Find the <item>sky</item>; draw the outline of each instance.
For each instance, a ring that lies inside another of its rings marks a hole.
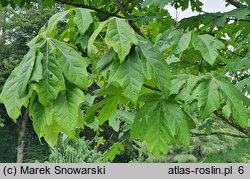
[[[226,4],[225,0],[200,0],[203,4],[202,10],[206,12],[226,12],[235,9],[235,7],[231,5],[226,7],[225,4]],[[188,17],[198,15],[198,13],[196,12],[192,12],[191,8],[184,11],[181,11],[181,9],[178,10],[177,19],[178,20],[180,20],[186,17]],[[175,8],[174,8],[169,5],[165,7],[169,12],[171,16],[175,19],[176,17],[176,12]]]

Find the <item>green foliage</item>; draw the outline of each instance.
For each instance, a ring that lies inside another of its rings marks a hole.
[[[87,126],[91,126],[98,131],[108,123],[118,132],[121,125],[115,115],[120,111],[134,113],[135,117],[126,123],[126,132],[130,133],[132,140],[146,141],[150,152],[158,156],[168,153],[169,145],[182,145],[186,147],[190,145],[190,130],[196,127],[197,119],[204,121],[218,111],[224,115],[219,117],[237,128],[247,136],[250,125],[250,101],[244,88],[249,88],[249,81],[245,80],[240,90],[233,84],[249,78],[248,60],[249,34],[247,21],[250,21],[245,11],[249,8],[246,4],[236,10],[221,14],[206,14],[189,18],[179,22],[174,22],[163,7],[169,3],[176,8],[180,7],[184,10],[191,6],[192,10],[201,11],[202,4],[199,0],[193,1],[145,1],[141,0],[132,2],[112,0],[108,3],[104,1],[95,2],[91,1],[82,2],[76,1],[70,1],[71,5],[82,3],[90,9],[76,8],[69,8],[52,16],[48,22],[36,37],[29,44],[30,49],[18,67],[14,70],[5,84],[0,97],[0,102],[4,104],[10,117],[15,121],[18,117],[22,106],[29,107],[30,115],[39,138],[43,137],[52,146],[56,144],[59,132],[65,132],[69,137],[74,137],[76,129],[83,128],[83,124]],[[106,160],[112,160],[123,148],[121,143],[117,144],[107,152]],[[81,107],[88,95],[94,100],[86,106]],[[187,157],[191,161],[195,160],[187,154],[175,159],[177,161]],[[103,143],[103,138],[98,136],[97,139],[101,139],[98,145]],[[233,79],[226,78],[226,74]],[[220,18],[224,19],[221,23]]]
[[[49,17],[53,15],[56,11],[55,9],[19,9],[15,10],[9,7],[2,10],[4,11],[0,13],[0,22],[1,26],[0,43],[1,48],[0,51],[0,88],[2,91],[3,84],[6,80],[15,67],[19,64],[21,60],[28,50],[26,43],[37,34],[40,29],[46,22]],[[18,126],[10,120],[6,113],[3,105],[0,106],[1,116],[1,127],[0,132],[2,137],[0,143],[0,161],[9,163],[10,162],[16,162],[18,138]],[[48,159],[48,147],[46,143],[42,145],[35,135],[32,125],[28,122],[25,135],[25,139],[24,158],[23,162],[37,162],[35,161],[43,162]],[[27,61],[32,63],[34,62],[29,60],[33,57],[31,56],[26,56]],[[26,74],[30,74],[25,71],[21,74],[24,78]],[[35,70],[39,75],[39,69]],[[26,70],[30,70],[28,66],[27,66]],[[35,62],[38,63],[39,59]],[[11,90],[14,87],[10,87]],[[15,115],[15,112],[12,114]],[[34,78],[35,81],[35,75]]]
[[[131,100],[135,105],[136,103],[143,84],[145,80],[144,81],[144,76],[142,67],[142,63],[136,51],[132,52],[131,52],[127,58],[118,68],[115,72],[113,76],[110,80],[111,81],[115,81],[119,83],[120,85],[124,90],[124,94],[127,98],[131,98]],[[136,75],[136,79],[135,77]]]
[[[190,137],[188,124],[186,120],[187,117],[185,113],[178,104],[172,101],[168,101],[163,99],[159,99],[155,98],[153,102],[152,96],[145,96],[145,100],[149,101],[137,112],[135,120],[131,129],[131,133],[132,139],[139,137],[143,140],[147,141],[149,147],[149,151],[157,155],[160,155],[160,153],[167,154],[168,143],[179,143],[187,146],[189,143]]]
[[[112,145],[109,149],[109,150],[104,153],[103,160],[104,162],[113,161],[116,155],[120,155],[118,154],[122,153],[120,152],[124,150],[124,145],[121,143],[116,143]]]
[[[201,136],[193,136],[190,141],[190,145],[187,149],[179,145],[170,145],[169,150],[167,155],[163,155],[160,159],[156,157],[149,152],[147,143],[135,141],[133,147],[137,152],[137,156],[130,161],[132,162],[149,163],[153,162],[176,163],[186,163],[209,162],[249,162],[248,157],[248,148],[249,143],[243,142],[246,141],[233,137],[229,136],[217,135],[205,135]],[[208,134],[215,130],[218,131],[228,131],[238,133],[231,128],[227,126],[222,122],[218,121],[214,118],[209,118],[204,121],[197,121],[197,129],[192,131],[201,131],[206,134]],[[230,156],[236,156],[231,158]],[[241,149],[238,148],[241,147]]]
[[[66,135],[61,135],[58,143],[55,147],[51,149],[51,153],[49,157],[49,162],[54,163],[97,163],[102,161],[102,154],[98,151],[96,147],[92,147],[92,146],[91,142],[83,138],[79,138],[71,139],[67,138]]]
[[[223,43],[211,36],[212,35],[204,34],[206,35],[202,35],[194,36],[193,39],[193,45],[195,50],[199,50],[201,52],[202,56],[209,64],[213,65],[218,55],[218,53],[217,49],[221,49],[225,47]]]
[[[242,140],[236,144],[232,149],[229,149],[225,151],[218,154],[215,154],[210,156],[203,161],[206,163],[210,163],[214,162],[219,163],[225,163],[232,162],[230,163],[245,162],[249,162],[250,160],[250,151],[249,147],[250,143],[249,140]]]
[[[105,40],[107,44],[113,47],[114,51],[116,51],[119,57],[121,63],[124,61],[125,57],[129,54],[131,46],[134,44],[137,45],[138,41],[133,30],[129,25],[124,19],[116,18],[111,18],[107,29],[107,33],[105,37]]]
[[[249,105],[250,101],[247,97],[238,91],[235,86],[234,86],[223,76],[215,74],[209,77],[209,75],[205,77],[194,91],[193,95],[198,96],[198,107],[200,107],[200,118],[205,118],[209,116],[213,112],[223,106],[222,110],[224,114],[228,119],[232,115],[237,121],[237,123],[243,127],[249,127],[250,111],[243,105]]]

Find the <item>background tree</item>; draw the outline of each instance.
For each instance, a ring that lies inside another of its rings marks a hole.
[[[40,29],[55,12],[56,14],[56,9],[40,9],[37,6],[29,10],[25,9],[13,9],[9,7],[3,9],[3,11],[0,15],[0,25],[1,23],[0,32],[0,47],[1,45],[0,54],[0,87],[2,91],[3,85],[7,78],[13,70],[20,62],[24,55],[28,52],[28,48],[26,44],[28,42],[38,33]],[[29,160],[29,155],[33,155],[32,152],[35,148],[38,143],[41,150],[36,150],[36,156],[38,156],[44,152],[45,146],[40,146],[40,143],[36,136],[32,127],[31,121],[22,117],[18,121],[17,126],[10,120],[5,111],[4,106],[1,105],[1,116],[4,120],[4,126],[1,130],[1,136],[4,136],[0,139],[1,147],[1,155],[0,162],[14,162],[18,157],[18,162],[22,162],[24,153],[23,154],[24,144],[26,144],[26,150],[29,150],[30,154],[26,153],[26,159]],[[18,147],[19,154],[16,156],[16,148]],[[48,151],[48,148],[45,149]],[[19,145],[12,145],[17,144]]]

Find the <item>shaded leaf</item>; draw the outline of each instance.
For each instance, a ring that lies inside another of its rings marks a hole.
[[[91,14],[89,10],[87,9],[82,8],[79,8],[75,9],[76,14],[75,19],[74,19],[79,31],[82,34],[80,35],[84,35],[84,33],[88,30],[89,26],[93,23],[93,19]]]
[[[161,100],[157,100],[159,101],[148,102],[137,112],[134,123],[131,129],[131,138],[133,139],[137,137],[141,137],[141,140],[145,140],[148,144],[149,151],[156,155],[160,156],[162,154],[166,154],[168,150],[168,146],[171,142],[175,141],[183,145],[187,146],[189,145],[190,137],[189,126],[187,120],[187,116],[177,103],[171,101]]]
[[[121,64],[120,65],[114,75],[112,76],[110,80],[118,82],[124,90],[125,96],[129,98],[135,105],[140,92],[143,84],[144,82],[144,75],[142,69],[142,64],[141,60],[138,55],[135,51],[132,51],[124,62]]]
[[[106,25],[108,22],[109,21],[103,21],[105,22],[100,22],[98,27],[93,33],[89,39],[88,44],[88,54],[90,54],[90,56],[96,54],[98,51],[97,47],[94,45],[94,42],[101,31]]]
[[[56,14],[51,17],[48,22],[47,34],[48,36],[52,36],[55,34],[53,34],[55,30],[57,25],[59,22],[59,21],[63,20],[65,16],[69,13],[69,10],[65,11],[63,11]]]
[[[121,143],[116,143],[114,144],[113,145],[113,146],[109,148],[109,150],[104,153],[103,160],[104,162],[113,161],[116,155],[120,155],[121,151],[124,151],[124,145]]]
[[[225,46],[222,42],[218,40],[214,37],[210,35],[206,34],[204,35],[194,35],[192,39],[192,43],[195,50],[197,50],[201,52],[202,56],[206,62],[207,61],[210,65],[212,65],[214,64],[216,59],[218,55],[218,50],[224,48]]]
[[[141,50],[147,61],[146,61],[150,68],[151,78],[155,81],[157,87],[162,90],[163,93],[167,95],[169,94],[170,83],[170,79],[169,74],[170,73],[169,68],[162,53],[157,49],[159,48],[154,47],[153,44],[148,41],[140,36],[138,36],[139,41],[139,45]]]

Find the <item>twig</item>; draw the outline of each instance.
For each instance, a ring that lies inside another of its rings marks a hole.
[[[228,49],[228,51],[232,53],[232,54],[243,58],[244,56],[236,53]]]
[[[240,126],[236,123],[234,118],[230,116],[228,120],[225,116],[224,116],[222,112],[217,110],[218,111],[213,112],[214,114],[225,122],[230,125],[234,128],[241,132],[247,136],[249,136],[250,138],[250,128],[244,128]]]
[[[243,5],[240,1],[234,0],[226,0],[228,3],[236,7],[237,8],[239,8],[243,6]]]
[[[114,13],[101,9],[97,7],[87,5],[75,3],[73,3],[69,1],[59,0],[57,0],[55,1],[61,4],[63,4],[72,5],[70,6],[85,8],[97,11],[98,12],[105,14],[111,17],[113,16],[116,17],[122,17],[118,15],[117,16],[117,12],[114,12]]]
[[[218,135],[222,135],[234,137],[241,138],[250,138],[250,136],[244,135],[240,135],[227,132],[214,131],[216,132],[206,133],[200,133],[192,132],[190,133],[194,136],[203,136]]]
[[[125,16],[123,17],[129,17],[130,16],[123,5],[120,1],[116,0],[115,2],[118,7],[123,15]],[[136,32],[140,35],[143,36],[143,35],[140,30],[141,29],[137,28],[137,26],[130,20],[128,21],[130,25],[134,30]]]
[[[151,86],[146,84],[143,84],[143,86],[149,89],[160,92],[162,91],[156,87]]]

